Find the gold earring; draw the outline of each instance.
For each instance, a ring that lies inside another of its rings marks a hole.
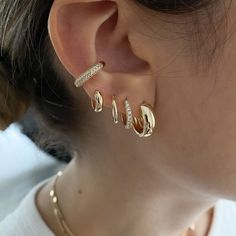
[[[117,97],[113,96],[112,99],[112,114],[114,122],[116,125],[118,122],[118,112],[117,105],[115,99]]]
[[[100,71],[105,65],[105,63],[103,62],[99,62],[97,63],[88,69],[77,78],[74,83],[75,86],[78,87],[82,86],[84,83],[90,79]]]
[[[93,108],[95,112],[101,112],[103,108],[103,98],[101,94],[97,89],[94,94],[94,99],[95,100],[91,99],[91,103],[92,107]]]
[[[152,109],[150,105],[146,103],[144,103],[140,106],[141,118],[141,119],[134,117],[133,122],[133,128],[136,134],[140,137],[147,137],[151,136],[154,130],[156,124],[154,115]]]
[[[126,114],[121,113],[121,115],[122,121],[125,126],[126,129],[128,129],[132,128],[132,124],[133,118],[131,107],[127,99],[127,97],[124,102],[125,110],[126,110]]]

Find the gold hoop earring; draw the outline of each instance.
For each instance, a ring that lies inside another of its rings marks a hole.
[[[105,63],[103,62],[99,62],[97,63],[88,69],[77,78],[74,83],[75,86],[78,87],[82,86],[84,83],[90,79],[100,71],[105,65]]]
[[[125,99],[124,104],[126,112],[126,114],[121,113],[121,115],[122,121],[125,126],[126,129],[128,129],[132,128],[133,117],[131,107],[127,99]]]
[[[153,113],[152,109],[150,105],[146,103],[144,103],[140,106],[141,118],[141,119],[134,117],[133,122],[133,128],[136,134],[140,137],[148,137],[152,135],[155,128],[156,123],[155,121],[155,117]]]
[[[101,94],[97,89],[94,94],[94,99],[95,100],[91,99],[91,103],[92,107],[93,108],[95,112],[101,112],[103,108],[103,98]]]
[[[118,112],[117,105],[115,99],[117,97],[113,96],[112,99],[112,115],[114,123],[117,124],[119,122],[118,119]]]

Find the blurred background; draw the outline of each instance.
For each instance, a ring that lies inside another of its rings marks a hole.
[[[20,122],[11,124],[5,131],[0,131],[0,221],[4,218],[16,208],[24,197],[35,185],[43,180],[55,175],[58,171],[63,169],[66,164],[71,161],[71,156],[68,150],[70,145],[64,140],[60,143],[57,134],[49,135],[45,135],[47,128],[41,123],[35,120],[33,111],[30,109]]]

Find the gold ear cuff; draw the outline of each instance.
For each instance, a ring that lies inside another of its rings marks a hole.
[[[125,102],[126,114],[121,113],[122,120],[125,126],[125,128],[129,129],[132,127],[135,132],[138,136],[142,138],[144,137],[148,137],[152,135],[154,131],[156,124],[155,118],[152,107],[148,104],[144,102],[140,107],[140,116],[139,118],[133,117],[132,113],[131,108],[126,98]]]
[[[147,137],[151,136],[155,128],[156,122],[155,123],[155,119],[151,106],[149,105],[150,104],[144,103],[140,106],[140,109],[141,117],[139,118],[134,117],[133,124],[133,128],[136,134],[140,137]]]
[[[103,62],[98,62],[83,73],[75,80],[74,84],[76,87],[80,87],[81,86],[87,81],[90,79],[100,71],[105,65],[105,63]]]
[[[127,99],[127,97],[124,102],[124,105],[126,113],[125,114],[121,113],[122,121],[126,129],[128,129],[132,128],[133,117],[131,107]]]

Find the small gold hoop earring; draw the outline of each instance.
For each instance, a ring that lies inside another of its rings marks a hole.
[[[118,112],[116,101],[115,99],[117,98],[114,96],[112,98],[112,115],[114,123],[116,124],[120,121],[118,121],[118,115],[119,117]]]
[[[126,129],[128,129],[132,128],[133,117],[131,107],[127,99],[125,99],[124,104],[126,112],[126,114],[121,113],[121,115],[122,121],[125,126]]]
[[[97,89],[94,94],[94,99],[95,100],[91,99],[91,103],[92,107],[93,108],[95,112],[101,112],[103,108],[103,98],[101,94]]]
[[[135,117],[134,116],[133,123],[133,128],[136,134],[140,137],[148,137],[152,135],[155,128],[156,123],[155,121],[155,117],[153,113],[152,109],[150,105],[146,103],[144,103],[140,106],[141,118],[139,119]]]
[[[90,79],[100,71],[105,65],[105,63],[101,61],[102,62],[99,62],[94,65],[88,69],[77,78],[74,83],[75,86],[78,87],[82,86],[84,83]]]

